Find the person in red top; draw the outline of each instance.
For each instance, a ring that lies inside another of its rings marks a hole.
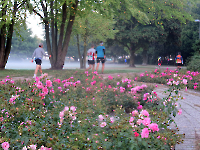
[[[181,70],[179,69],[181,69],[181,64],[183,64],[183,59],[180,52],[179,52],[175,59],[176,61],[177,69]]]
[[[159,70],[162,63],[161,57],[158,58],[158,62]]]

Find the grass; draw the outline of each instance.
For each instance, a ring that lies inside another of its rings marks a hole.
[[[140,65],[136,65],[136,67],[134,68],[126,67],[128,66],[110,67],[109,66],[107,67],[105,66],[104,74],[124,73],[141,73],[147,71],[149,71],[148,72],[153,70],[158,66],[152,65],[144,66]],[[23,77],[25,78],[32,77],[34,73],[34,70],[16,69],[6,69],[4,70],[0,70],[0,79],[2,79],[6,77],[6,76],[13,77]],[[43,73],[48,73],[50,77],[51,76],[56,77],[56,78],[61,76],[65,76],[65,74],[71,72],[73,75],[73,72],[78,71],[78,72],[80,71],[81,72],[86,70],[82,69],[72,69],[54,70],[45,69],[44,68]],[[162,66],[161,69],[164,70],[169,66]],[[177,67],[172,66],[168,67],[171,69],[175,69]],[[101,72],[101,67],[100,65],[99,72],[100,74]],[[38,74],[39,76],[39,73]]]

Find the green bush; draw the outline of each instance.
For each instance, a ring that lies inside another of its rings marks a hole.
[[[196,71],[200,71],[200,57],[199,53],[196,53],[195,55],[191,57],[189,62],[187,64],[187,70]]]

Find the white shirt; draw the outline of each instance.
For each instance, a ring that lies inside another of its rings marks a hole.
[[[96,50],[93,48],[91,48],[87,51],[88,55],[88,60],[94,60],[94,58]]]

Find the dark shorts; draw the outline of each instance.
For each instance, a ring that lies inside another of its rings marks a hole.
[[[182,63],[176,63],[176,66],[183,66]]]
[[[96,63],[95,62],[94,60],[88,60],[88,65],[92,65]]]
[[[103,63],[105,63],[105,59],[102,57],[97,57],[97,63],[100,63],[100,61]]]
[[[41,59],[37,58],[36,57],[35,61],[37,65],[41,65],[42,61]]]

